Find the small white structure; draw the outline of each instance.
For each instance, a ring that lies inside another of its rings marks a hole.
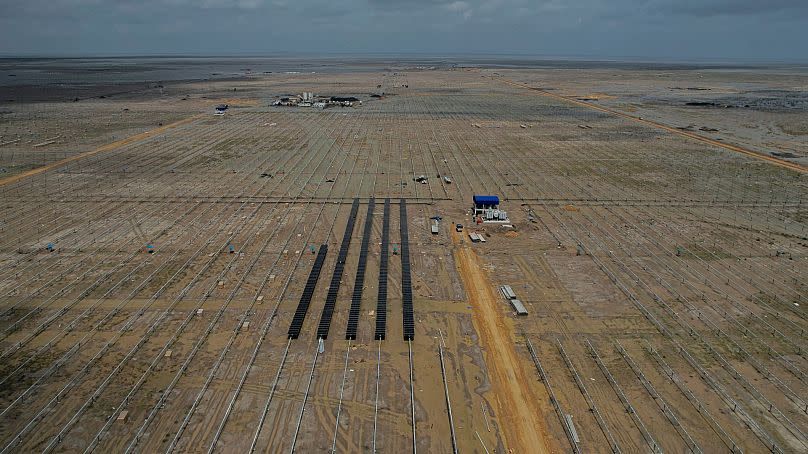
[[[527,310],[526,309],[520,300],[516,299],[512,299],[510,300],[509,300],[512,306],[516,312],[518,316],[524,316],[528,314]]]
[[[500,289],[506,299],[516,299],[516,295],[515,293],[509,285],[502,285]]]
[[[522,316],[529,315],[525,307],[521,301],[517,298],[515,293],[512,288],[508,285],[502,285],[500,289],[505,298],[511,305],[516,312],[518,316]]]
[[[480,242],[485,243],[486,241],[483,234],[474,232],[470,232],[468,235],[472,242]]]

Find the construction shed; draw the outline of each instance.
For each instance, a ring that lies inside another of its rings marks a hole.
[[[516,312],[518,316],[524,316],[528,314],[528,313],[525,307],[521,301],[517,299],[513,298],[514,299],[509,299],[510,302]]]
[[[479,223],[486,222],[492,222],[496,223],[509,222],[506,211],[499,208],[500,201],[498,196],[490,195],[473,195],[473,216],[475,221]]]

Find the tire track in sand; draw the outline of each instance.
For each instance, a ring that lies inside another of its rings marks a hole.
[[[531,388],[529,379],[514,348],[513,329],[497,306],[498,301],[476,254],[460,237],[457,232],[452,231],[452,240],[454,244],[454,256],[470,304],[474,312],[473,323],[485,353],[485,361],[491,377],[494,404],[497,411],[497,418],[503,431],[504,442],[509,452],[522,453],[550,453],[549,443],[544,422],[544,412],[537,396]]]

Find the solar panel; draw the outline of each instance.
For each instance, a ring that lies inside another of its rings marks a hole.
[[[387,295],[388,269],[389,231],[390,203],[390,199],[386,197],[384,206],[383,217],[382,240],[380,262],[377,301],[375,340],[384,340],[386,336]]]
[[[317,331],[317,338],[327,338],[335,306],[347,256],[351,241],[359,205],[359,200],[357,197],[353,202],[340,248],[337,261],[334,269],[323,309]]]
[[[375,199],[371,198],[369,201],[367,213],[364,226],[362,241],[360,248],[359,262],[357,268],[355,282],[346,330],[346,340],[355,340],[356,338],[364,282],[369,244],[370,235],[372,231],[373,215],[375,204]]]
[[[402,198],[400,201],[400,226],[401,248],[402,278],[402,300],[403,322],[403,334],[405,340],[414,340],[414,318],[412,296],[411,274],[409,253],[407,213],[406,200]]]
[[[319,249],[302,294],[288,331],[288,338],[293,339],[298,338],[309,306],[328,250],[327,244],[322,244]]]

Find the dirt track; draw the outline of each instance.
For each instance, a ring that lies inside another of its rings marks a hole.
[[[194,116],[169,124],[129,137],[114,142],[83,153],[80,153],[52,163],[39,167],[30,170],[4,179],[0,179],[0,186],[10,184],[29,177],[35,175],[64,166],[69,163],[101,153],[114,150],[127,145],[139,142],[153,136],[189,123],[202,116],[200,115],[194,115]]]
[[[495,403],[500,420],[503,424],[506,447],[513,452],[549,453],[547,437],[538,398],[528,384],[529,380],[514,349],[513,328],[504,318],[497,307],[497,300],[475,252],[466,245],[454,230],[451,237],[455,246],[455,258],[470,304],[475,309],[474,326],[480,336],[485,353],[486,362],[491,372]]]

